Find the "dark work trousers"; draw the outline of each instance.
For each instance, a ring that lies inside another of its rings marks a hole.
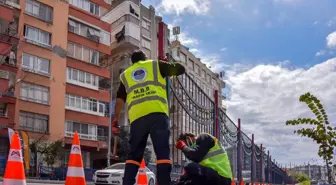
[[[130,153],[128,155],[128,159],[126,162],[125,171],[123,179],[123,185],[134,185],[136,181],[135,177],[136,177],[138,171],[139,165],[143,157],[144,151],[146,147],[148,136],[150,134],[157,160],[157,179],[159,185],[169,185],[171,181],[170,177],[171,167],[169,141],[170,129],[169,131],[168,118],[166,114],[160,113],[152,113],[136,120],[131,123],[130,138],[129,142],[131,147]]]
[[[220,176],[217,172],[210,168],[202,166],[200,164],[193,162],[189,162],[184,166],[185,174],[181,176],[178,185],[206,185],[204,184],[213,185],[231,185],[231,179]]]

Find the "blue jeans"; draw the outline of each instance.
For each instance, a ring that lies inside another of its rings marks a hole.
[[[169,185],[171,181],[170,177],[171,169],[169,138],[170,132],[168,123],[168,119],[167,115],[160,113],[152,113],[136,120],[131,123],[130,138],[129,142],[131,147],[130,151],[128,155],[128,159],[126,162],[125,171],[123,179],[123,185],[134,185],[136,181],[135,177],[136,177],[138,171],[139,165],[143,157],[144,151],[146,147],[148,136],[150,135],[153,145],[154,151],[156,155],[157,161],[157,178],[158,184],[163,185]]]

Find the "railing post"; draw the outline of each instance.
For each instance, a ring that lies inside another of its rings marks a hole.
[[[268,154],[267,165],[267,181],[269,185],[271,182],[270,177],[271,179],[271,176],[270,171],[271,173],[270,168],[270,156],[269,151],[268,149],[267,156]]]
[[[273,170],[273,182],[275,185],[277,180],[276,167],[276,163],[274,158],[273,160],[273,164],[272,162]]]
[[[241,131],[241,121],[242,120],[238,119],[238,128],[237,137],[238,141],[237,150],[237,167],[238,165],[237,172],[237,179],[239,182],[240,184],[242,181],[242,145],[241,134],[242,136]]]
[[[254,139],[254,134],[252,134],[252,147],[251,162],[251,184],[253,185],[254,181],[255,165],[255,156],[254,158],[255,154]]]
[[[213,133],[216,138],[218,139],[220,138],[219,135],[220,137],[219,128],[219,109],[218,102],[219,104],[218,99],[218,90],[215,90],[214,93],[214,99],[215,107],[214,105],[215,109],[214,112],[215,118],[214,125],[214,129]]]
[[[261,171],[260,176],[260,184],[263,184],[263,172],[264,174],[263,169],[263,146],[264,145],[260,144],[260,173]]]

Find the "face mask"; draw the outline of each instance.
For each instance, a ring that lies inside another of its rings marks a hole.
[[[187,137],[187,143],[188,147],[193,148],[195,148],[196,143],[192,141],[193,140],[189,137]]]

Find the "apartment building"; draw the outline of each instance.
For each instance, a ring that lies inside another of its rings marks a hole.
[[[0,159],[7,155],[8,151],[8,139],[7,132],[5,128],[9,127],[13,127],[15,124],[15,114],[16,98],[14,92],[15,86],[16,74],[18,71],[16,56],[19,40],[18,28],[20,11],[18,8],[14,8],[13,6],[20,7],[15,1],[6,1],[0,0]]]
[[[0,118],[0,126],[9,127],[26,131],[31,141],[42,136],[44,140],[63,140],[65,148],[70,149],[72,138],[76,130],[80,135],[83,154],[84,167],[93,167],[93,161],[107,158],[98,151],[107,149],[106,140],[109,115],[110,88],[106,83],[110,78],[110,71],[104,67],[110,55],[110,37],[111,25],[100,19],[112,8],[110,2],[105,0],[68,0],[0,0],[1,14],[1,43],[0,48],[1,54],[6,58],[5,63],[0,66],[0,79],[2,96],[0,100],[1,111]],[[8,142],[5,144],[3,148],[8,147]],[[7,129],[1,129],[4,133]]]
[[[147,57],[154,60],[158,59],[158,40],[159,24],[162,23],[162,17],[156,16],[154,7],[151,6],[147,7],[143,5],[137,0],[116,0],[112,2],[112,10],[101,19],[111,24],[111,56],[108,62],[110,66],[111,73],[113,77],[112,82],[112,98],[115,99],[120,80],[119,79],[120,74],[128,67],[132,64],[130,58],[131,53],[136,49],[140,49],[146,53]],[[120,125],[127,126],[129,122],[128,121],[127,111],[125,112],[126,108],[124,106],[120,119]],[[163,29],[165,30],[163,39],[168,40],[169,36],[169,30],[166,25]],[[168,51],[168,46],[166,43],[163,50]]]
[[[225,82],[220,78],[219,74],[212,72],[205,64],[201,62],[201,59],[196,57],[193,53],[189,51],[189,48],[183,45],[177,40],[176,40],[172,42],[171,46],[171,50],[173,58],[178,61],[181,61],[182,63],[186,68],[189,75],[196,83],[209,97],[213,102],[214,100],[214,91],[217,90],[219,91],[218,99],[219,107],[225,108],[225,107],[222,102],[225,98],[222,94],[221,92],[224,87],[225,89]]]

